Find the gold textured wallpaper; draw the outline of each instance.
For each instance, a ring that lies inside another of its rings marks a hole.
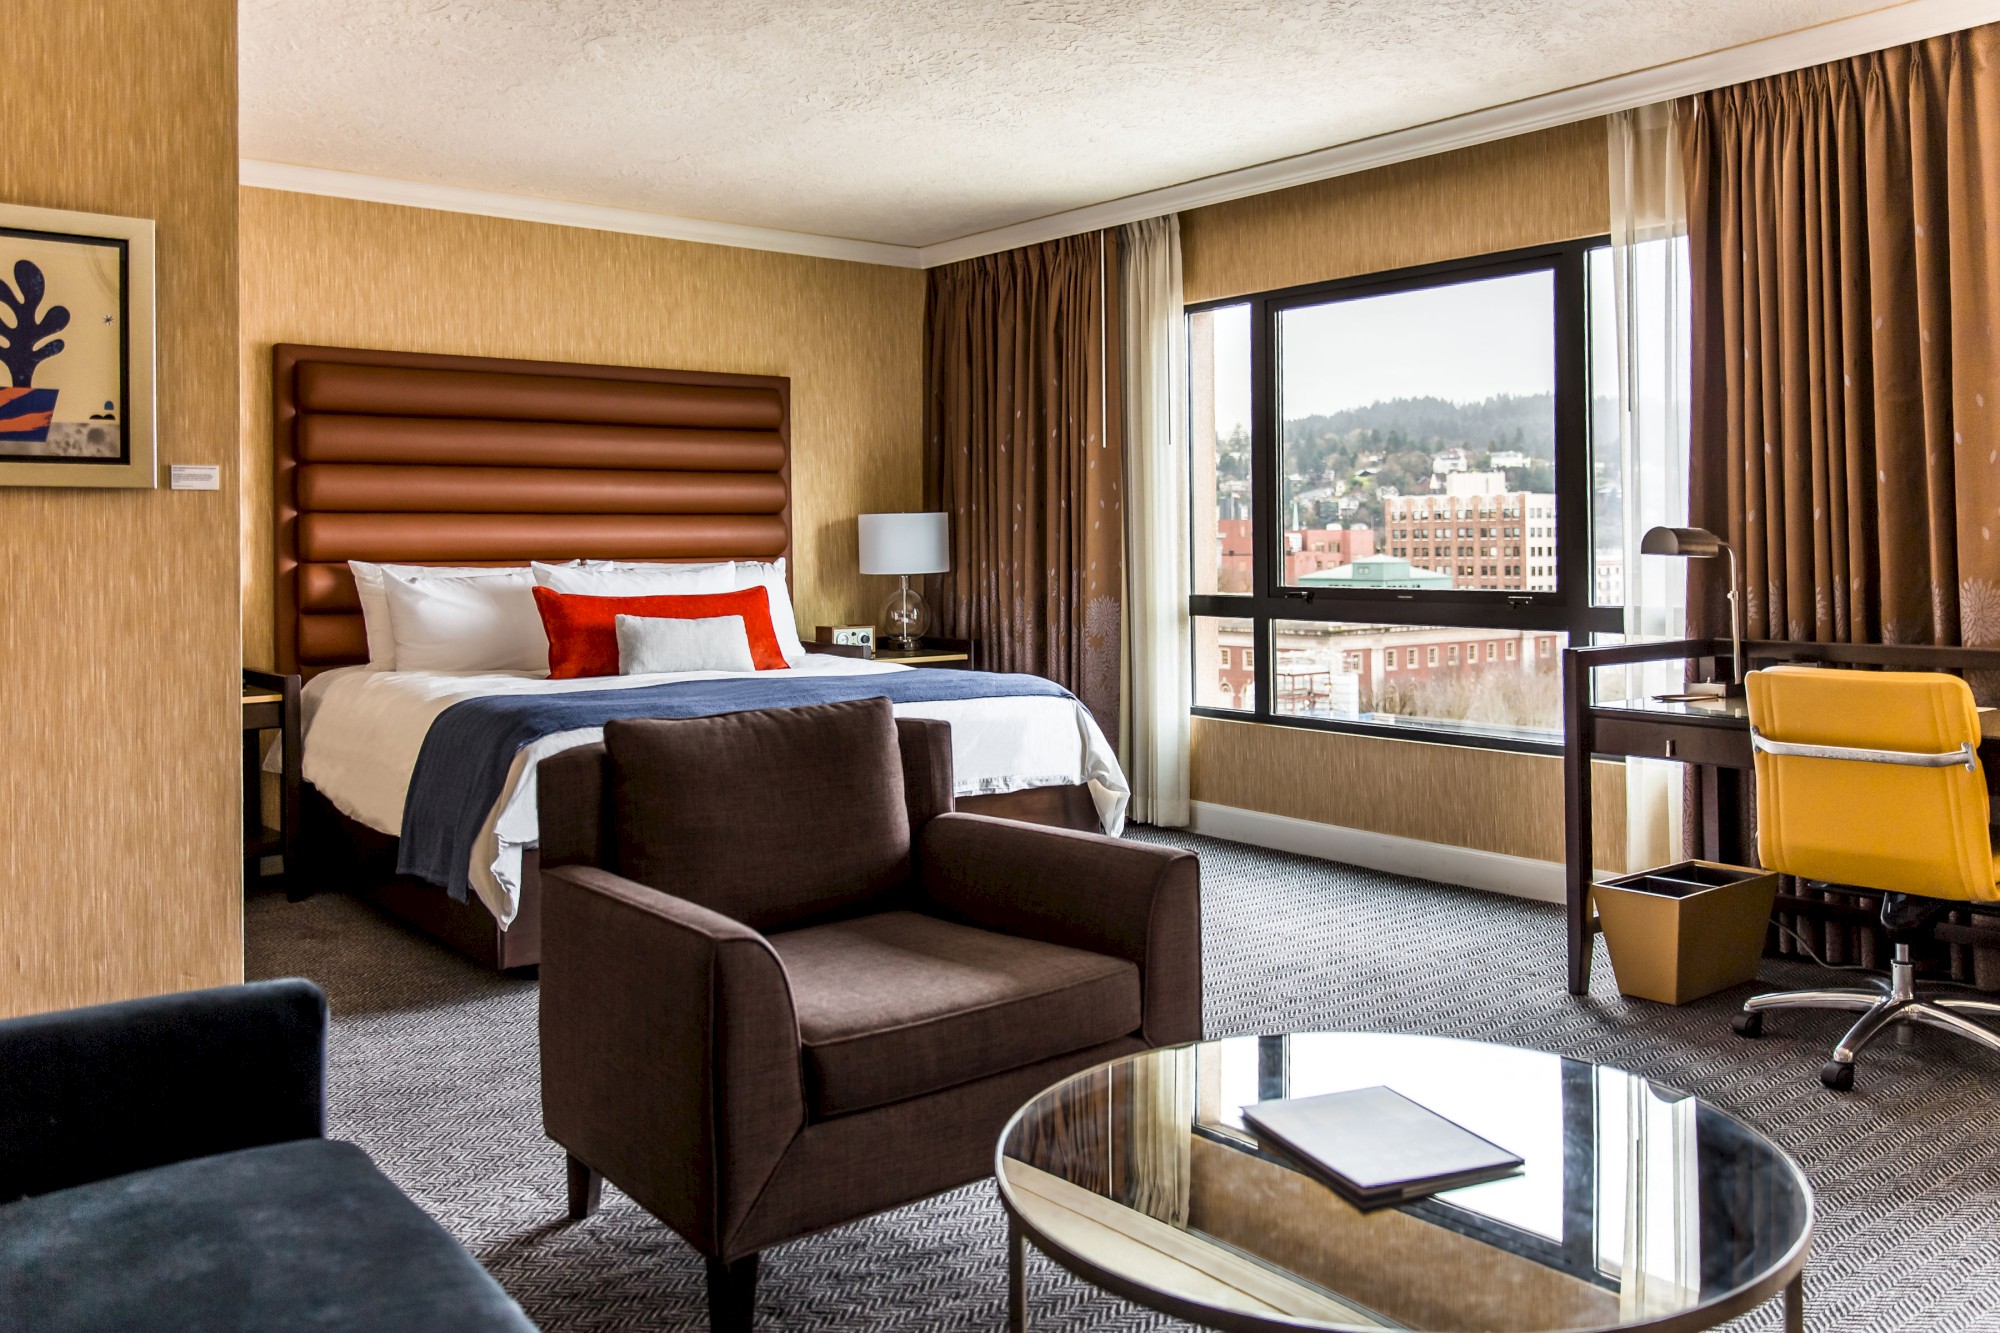
[[[1607,130],[1603,120],[1593,119],[1548,130],[1189,211],[1181,215],[1185,300],[1192,303],[1599,234],[1608,230]]]
[[[889,584],[856,573],[855,514],[917,507],[921,489],[921,344],[924,280],[922,272],[260,189],[241,192],[243,661],[257,667],[273,661],[270,384],[272,344],[286,342],[790,376],[792,383],[794,597],[803,634],[819,623],[871,619]]]
[[[1603,233],[1609,227],[1606,127],[1594,120],[1200,209],[1181,215],[1185,299],[1192,303]],[[1553,758],[1196,718],[1192,777],[1193,799],[1398,836],[1544,860],[1562,860],[1561,762]],[[1623,864],[1622,769],[1606,765],[1598,780],[1598,860],[1609,867]]]
[[[1209,718],[1193,719],[1193,799],[1388,835],[1547,861],[1563,860],[1562,771],[1559,758]],[[1617,763],[1600,762],[1594,773],[1595,857],[1601,868],[1623,869],[1625,828],[1623,768]]]
[[[236,120],[235,0],[12,0],[6,11],[9,46],[6,134],[0,137],[0,197],[13,203],[155,219],[159,462],[220,465],[220,491],[0,488],[0,826],[0,1015],[28,1012],[238,980],[242,968],[237,567]]]

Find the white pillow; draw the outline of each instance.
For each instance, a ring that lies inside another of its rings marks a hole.
[[[694,565],[630,563],[621,565],[607,562],[593,565],[555,566],[538,563],[531,566],[536,582],[559,593],[604,596],[686,595],[726,592],[738,589],[733,562]]]
[[[742,615],[685,619],[620,615],[615,616],[621,675],[700,671],[754,672],[755,667]]]
[[[728,591],[763,585],[767,590],[773,627],[780,651],[789,666],[798,667],[807,655],[798,634],[794,610],[786,581],[786,559],[781,557],[774,562],[734,561],[734,584]]]
[[[381,564],[350,560],[348,566],[353,576],[361,605],[369,656],[368,667],[372,670],[394,670],[396,666],[393,635],[388,604],[383,588],[385,570],[411,578],[446,577],[489,577],[516,572],[505,568],[424,566],[417,565]]]
[[[534,577],[528,568],[519,568],[473,575],[412,577],[385,569],[383,589],[389,607],[396,670],[449,672],[548,671],[548,639],[533,598]]]

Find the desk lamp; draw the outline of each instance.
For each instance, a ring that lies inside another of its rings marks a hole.
[[[920,594],[909,586],[909,575],[944,572],[950,568],[948,545],[948,519],[945,513],[889,513],[859,515],[859,567],[861,574],[898,575],[900,588],[889,596],[881,611],[881,620],[888,642],[906,651],[916,650],[931,616]]]
[[[1733,659],[1733,677],[1728,683],[1699,683],[1686,686],[1688,693],[1740,697],[1744,694],[1744,681],[1740,611],[1739,575],[1736,555],[1728,543],[1713,532],[1701,528],[1657,526],[1642,535],[1640,554],[1699,559],[1706,559],[1725,554],[1729,557],[1730,575],[1728,598],[1730,604]]]

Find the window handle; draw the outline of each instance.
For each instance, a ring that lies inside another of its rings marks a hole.
[[[1313,589],[1286,589],[1281,592],[1281,596],[1288,599],[1300,600],[1309,603],[1313,600]]]
[[[1506,599],[1511,606],[1520,607],[1527,607],[1533,604],[1532,596],[1525,595],[1509,595]]]

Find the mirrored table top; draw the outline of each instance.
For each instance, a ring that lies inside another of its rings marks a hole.
[[[1811,1229],[1811,1191],[1796,1164],[1761,1134],[1696,1098],[1619,1070],[1512,1047],[1429,1037],[1330,1032],[1226,1039],[1143,1053],[1072,1077],[1027,1103],[1002,1134],[995,1170],[1006,1206],[1037,1247],[1084,1278],[1168,1313],[1224,1329],[1410,1329],[1444,1333],[1707,1328],[1776,1294],[1802,1267]],[[1245,1104],[1384,1085],[1526,1159],[1521,1174],[1365,1214],[1259,1141],[1240,1113]]]

